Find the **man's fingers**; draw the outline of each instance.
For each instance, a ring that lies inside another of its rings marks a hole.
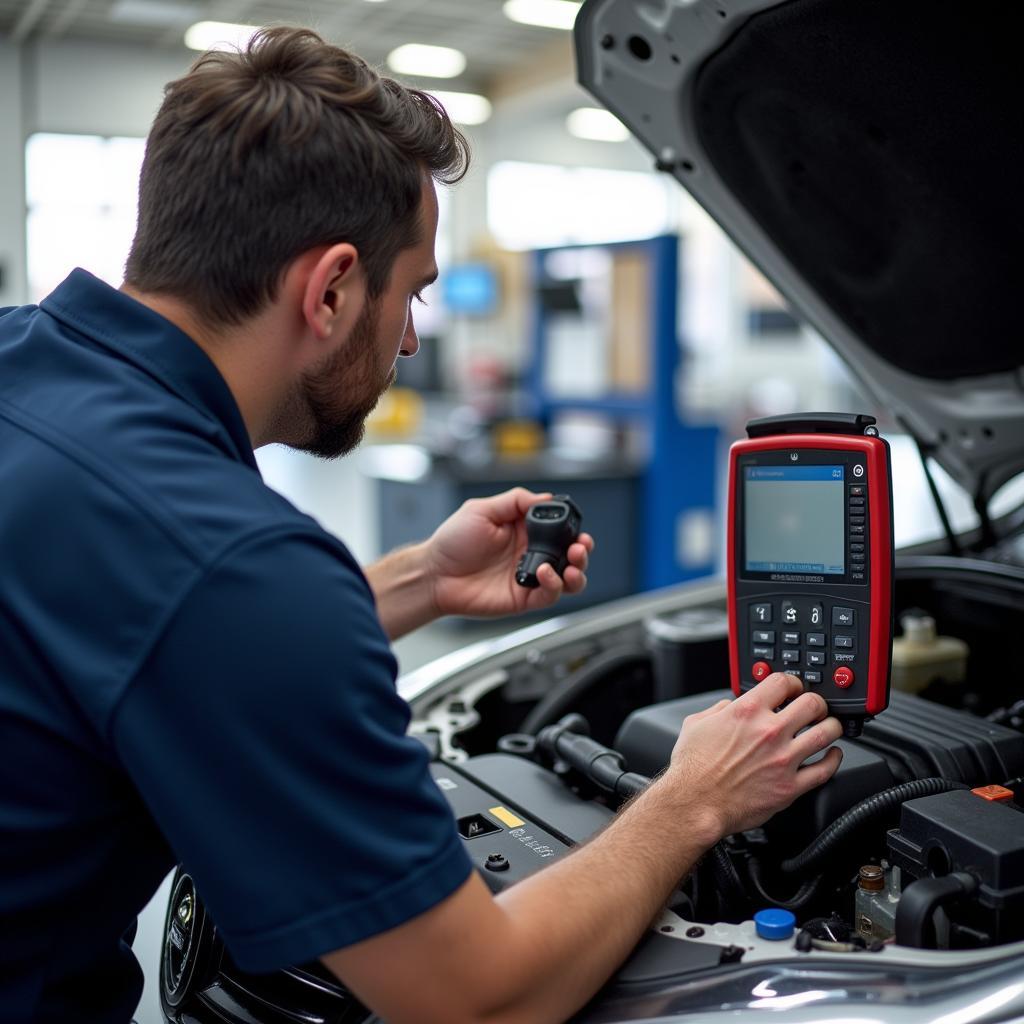
[[[811,726],[795,738],[792,748],[796,764],[802,762],[838,740],[843,735],[843,728],[839,720],[832,716]]]
[[[802,692],[803,687],[801,681],[795,677],[782,673],[772,673],[752,689],[741,695],[736,702],[754,703],[772,710],[792,699]]]
[[[798,769],[796,776],[800,795],[825,783],[835,774],[842,760],[843,752],[839,747],[832,747],[821,760]]]
[[[796,697],[791,703],[780,712],[780,716],[787,722],[786,728],[792,730],[791,735],[795,735],[802,728],[825,718],[828,712],[828,706],[824,698],[817,693],[805,692]]]
[[[588,554],[594,550],[595,542],[593,536],[584,532],[579,534],[575,543],[578,543],[584,546]]]
[[[536,570],[536,577],[542,589],[552,596],[558,596],[565,587],[565,583],[549,562],[545,562]]]
[[[568,547],[567,556],[570,565],[574,566],[582,572],[585,572],[589,563],[589,550],[581,543],[575,542]]]
[[[499,522],[509,522],[524,517],[531,507],[543,501],[549,500],[553,495],[549,492],[536,493],[522,487],[515,487],[489,498],[481,499],[488,509],[491,518]]]
[[[572,566],[568,566],[564,572],[563,581],[566,593],[571,594],[577,594],[586,588],[587,578],[584,572]]]

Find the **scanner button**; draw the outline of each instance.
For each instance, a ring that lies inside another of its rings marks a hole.
[[[840,606],[835,606],[832,610],[832,624],[840,626],[852,626],[855,621],[855,613],[854,609]]]
[[[862,497],[850,497],[849,504],[851,508],[862,508],[866,502],[865,498],[861,496]],[[855,489],[851,487],[851,496]],[[862,490],[862,488],[856,490]]]
[[[787,624],[796,624],[798,621],[798,610],[792,602],[785,600],[782,604],[782,621]]]
[[[782,649],[782,662],[785,664],[798,664],[800,660],[800,651],[797,649]]]
[[[862,572],[853,572],[850,577],[852,582],[860,583],[865,582],[865,574]]]
[[[750,615],[752,622],[759,623],[770,623],[772,620],[772,605],[769,603],[759,603],[751,605]]]
[[[824,633],[807,633],[806,644],[809,646],[823,647],[825,644],[826,638]]]
[[[824,617],[823,610],[821,605],[812,605],[810,611],[809,620],[809,624],[816,627],[820,627],[824,622]]]
[[[818,651],[808,651],[806,657],[806,664],[809,666],[821,666],[825,664],[826,657],[824,652]]]
[[[774,660],[775,654],[774,647],[768,646],[762,646],[756,645],[752,647],[752,654],[755,658],[764,659],[769,661]]]
[[[865,525],[850,525],[850,532],[851,536],[862,536],[865,532]]]
[[[803,674],[803,678],[806,683],[813,684],[817,684],[821,682],[822,678],[821,672],[816,670],[806,670]]]
[[[770,665],[763,661],[758,661],[751,667],[751,674],[755,682],[760,682],[770,674],[772,670]]]
[[[833,644],[834,648],[852,649],[854,645],[854,637],[846,635],[833,635]]]
[[[790,645],[798,645],[802,641],[800,640],[801,634],[798,632],[784,632],[782,635],[783,639],[783,643]]]
[[[863,541],[859,542],[851,542],[849,546],[851,552],[858,553],[863,553],[865,550],[865,545]]]
[[[763,644],[773,644],[775,641],[775,630],[752,630],[752,638],[754,643]]]
[[[851,498],[856,497],[862,498],[865,493],[865,488],[863,484],[859,485],[851,485],[849,488],[849,493]],[[860,502],[862,505],[863,501]]]
[[[848,518],[851,525],[856,525],[863,526],[865,522],[865,517],[862,515],[852,515]]]
[[[835,669],[833,676],[833,680],[836,686],[843,688],[847,688],[853,684],[855,677],[852,669],[846,666],[842,666]]]

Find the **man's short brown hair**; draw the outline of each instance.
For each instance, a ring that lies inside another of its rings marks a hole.
[[[327,44],[311,30],[273,27],[259,31],[243,52],[208,52],[200,56],[185,76],[169,84],[148,138],[140,182],[138,228],[126,266],[126,282],[141,291],[171,295],[185,301],[213,327],[239,324],[274,298],[284,270],[301,252],[347,240],[358,250],[371,298],[384,292],[397,253],[419,242],[419,210],[425,173],[446,184],[459,180],[468,169],[469,145],[434,98],[379,75],[358,56]]]

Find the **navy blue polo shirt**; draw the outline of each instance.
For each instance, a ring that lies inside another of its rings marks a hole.
[[[265,971],[308,960],[408,921],[452,893],[471,871],[446,803],[429,776],[425,748],[405,735],[410,711],[395,689],[396,665],[376,614],[371,589],[348,550],[261,481],[238,406],[213,363],[190,338],[150,309],[78,269],[40,305],[0,310],[0,1016],[5,1021],[127,1021],[138,1002],[142,976],[128,945],[136,915],[177,860],[184,862],[236,961],[246,970]]]

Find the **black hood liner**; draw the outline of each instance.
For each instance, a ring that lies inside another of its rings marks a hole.
[[[985,4],[896,0],[795,0],[754,16],[701,67],[695,85],[695,112],[702,142],[718,174],[788,259],[862,340],[896,367],[939,381],[1006,371],[1023,364],[1019,249],[1024,241],[1024,192],[1021,4],[1012,0]]]

